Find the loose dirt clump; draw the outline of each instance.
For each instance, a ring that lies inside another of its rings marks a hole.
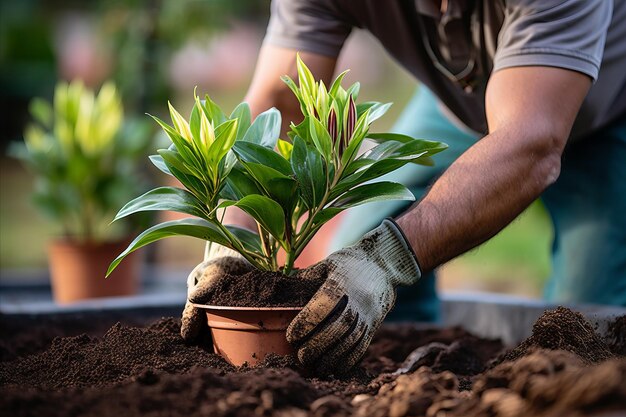
[[[467,411],[471,408],[480,413],[497,416],[541,416],[582,415],[619,410],[625,410],[626,388],[626,360],[622,358],[609,360],[593,366],[587,365],[582,358],[570,352],[545,350],[540,349],[516,361],[503,363],[481,376],[474,384],[472,401],[464,406]]]
[[[428,367],[422,367],[410,374],[400,376],[392,382],[387,383],[381,387],[376,396],[368,395],[362,395],[354,397],[352,404],[356,409],[353,415],[361,417],[387,417],[436,415],[436,412],[448,410],[452,405],[456,405],[461,395],[458,390],[458,380],[453,373],[446,371],[442,373],[433,373]]]
[[[512,361],[522,357],[538,349],[563,350],[574,353],[586,363],[596,363],[613,358],[613,354],[605,342],[594,330],[590,323],[579,313],[563,307],[559,307],[554,310],[546,311],[534,324],[531,336],[514,349],[509,352],[496,363],[504,361]]]

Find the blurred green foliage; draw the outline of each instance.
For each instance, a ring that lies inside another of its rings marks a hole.
[[[256,22],[260,18],[265,19],[268,12],[267,3],[253,0],[178,0],[101,1],[97,10],[99,29],[108,46],[115,54],[114,73],[112,77],[120,88],[128,108],[144,112],[153,110],[153,105],[159,106],[172,96],[164,71],[171,54],[185,42],[194,39],[206,39],[229,28],[234,19]]]
[[[87,20],[99,39],[98,52],[108,57],[111,72],[106,78],[114,80],[120,90],[127,112],[155,112],[172,94],[166,76],[167,63],[173,52],[185,41],[196,38],[207,38],[228,28],[236,20],[255,24],[266,21],[268,14],[268,2],[251,0],[103,0],[86,2],[74,1],[0,0],[0,104],[5,111],[2,115],[3,130],[0,134],[0,145],[4,147],[11,140],[18,140],[27,121],[27,110],[30,99],[37,96],[50,97],[58,77],[59,59],[58,31],[62,28],[64,15],[78,15]]]
[[[125,120],[121,99],[113,83],[105,83],[97,95],[79,80],[71,83],[60,82],[56,87],[53,104],[41,99],[31,100],[30,111],[34,122],[28,125],[24,134],[24,142],[14,142],[9,152],[24,162],[35,175],[35,189],[33,201],[40,210],[54,221],[62,225],[64,237],[87,242],[101,241],[110,238],[113,232],[128,233],[108,227],[114,212],[126,201],[143,190],[138,169],[150,146],[151,128],[146,122]]]

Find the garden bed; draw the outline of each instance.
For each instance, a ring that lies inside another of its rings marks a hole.
[[[422,328],[412,325],[385,325],[378,333],[359,368],[342,377],[319,378],[300,368],[290,357],[268,357],[261,366],[235,368],[202,347],[185,345],[179,335],[179,320],[170,318],[145,323],[155,317],[105,315],[82,317],[78,314],[61,319],[56,318],[0,316],[2,339],[0,343],[0,414],[15,416],[150,416],[154,415],[183,416],[205,415],[218,416],[405,416],[461,416],[596,415],[626,411],[626,317],[615,319],[606,337],[601,337],[582,316],[560,307],[537,319],[532,336],[511,350],[506,350],[500,341],[479,338],[460,328]]]

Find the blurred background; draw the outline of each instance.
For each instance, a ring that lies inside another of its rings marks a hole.
[[[9,143],[23,140],[24,129],[29,120],[28,105],[32,98],[41,97],[51,101],[56,81],[82,79],[87,86],[97,89],[107,80],[114,81],[122,96],[126,117],[144,117],[145,112],[165,116],[168,100],[185,113],[191,108],[194,86],[201,95],[207,93],[229,113],[242,99],[251,77],[269,16],[269,0],[216,0],[72,1],[0,0],[0,100],[2,124],[0,141],[0,286],[35,285],[47,280],[47,243],[61,233],[60,227],[44,219],[32,206],[33,176],[19,162],[7,155]],[[544,207],[537,202],[510,226],[489,242],[440,268],[439,287],[443,290],[465,290],[486,291],[538,297],[550,270],[548,254],[552,231]],[[417,86],[413,80],[389,58],[376,41],[363,31],[354,31],[341,55],[338,70],[352,69],[345,82],[361,81],[361,100],[394,101],[393,109],[376,125],[379,130],[389,129]],[[204,244],[191,238],[171,238],[143,250],[150,271],[170,271],[167,277],[183,285],[187,272],[201,260]],[[142,170],[153,185],[164,184],[167,179],[147,163]],[[163,140],[155,128],[149,132],[155,151]],[[148,273],[143,276],[147,283],[155,274]]]

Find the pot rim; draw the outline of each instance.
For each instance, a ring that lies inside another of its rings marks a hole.
[[[229,310],[252,311],[292,311],[301,310],[305,307],[250,307],[228,306],[223,306],[202,304],[192,303],[193,306],[197,308],[211,310]]]

